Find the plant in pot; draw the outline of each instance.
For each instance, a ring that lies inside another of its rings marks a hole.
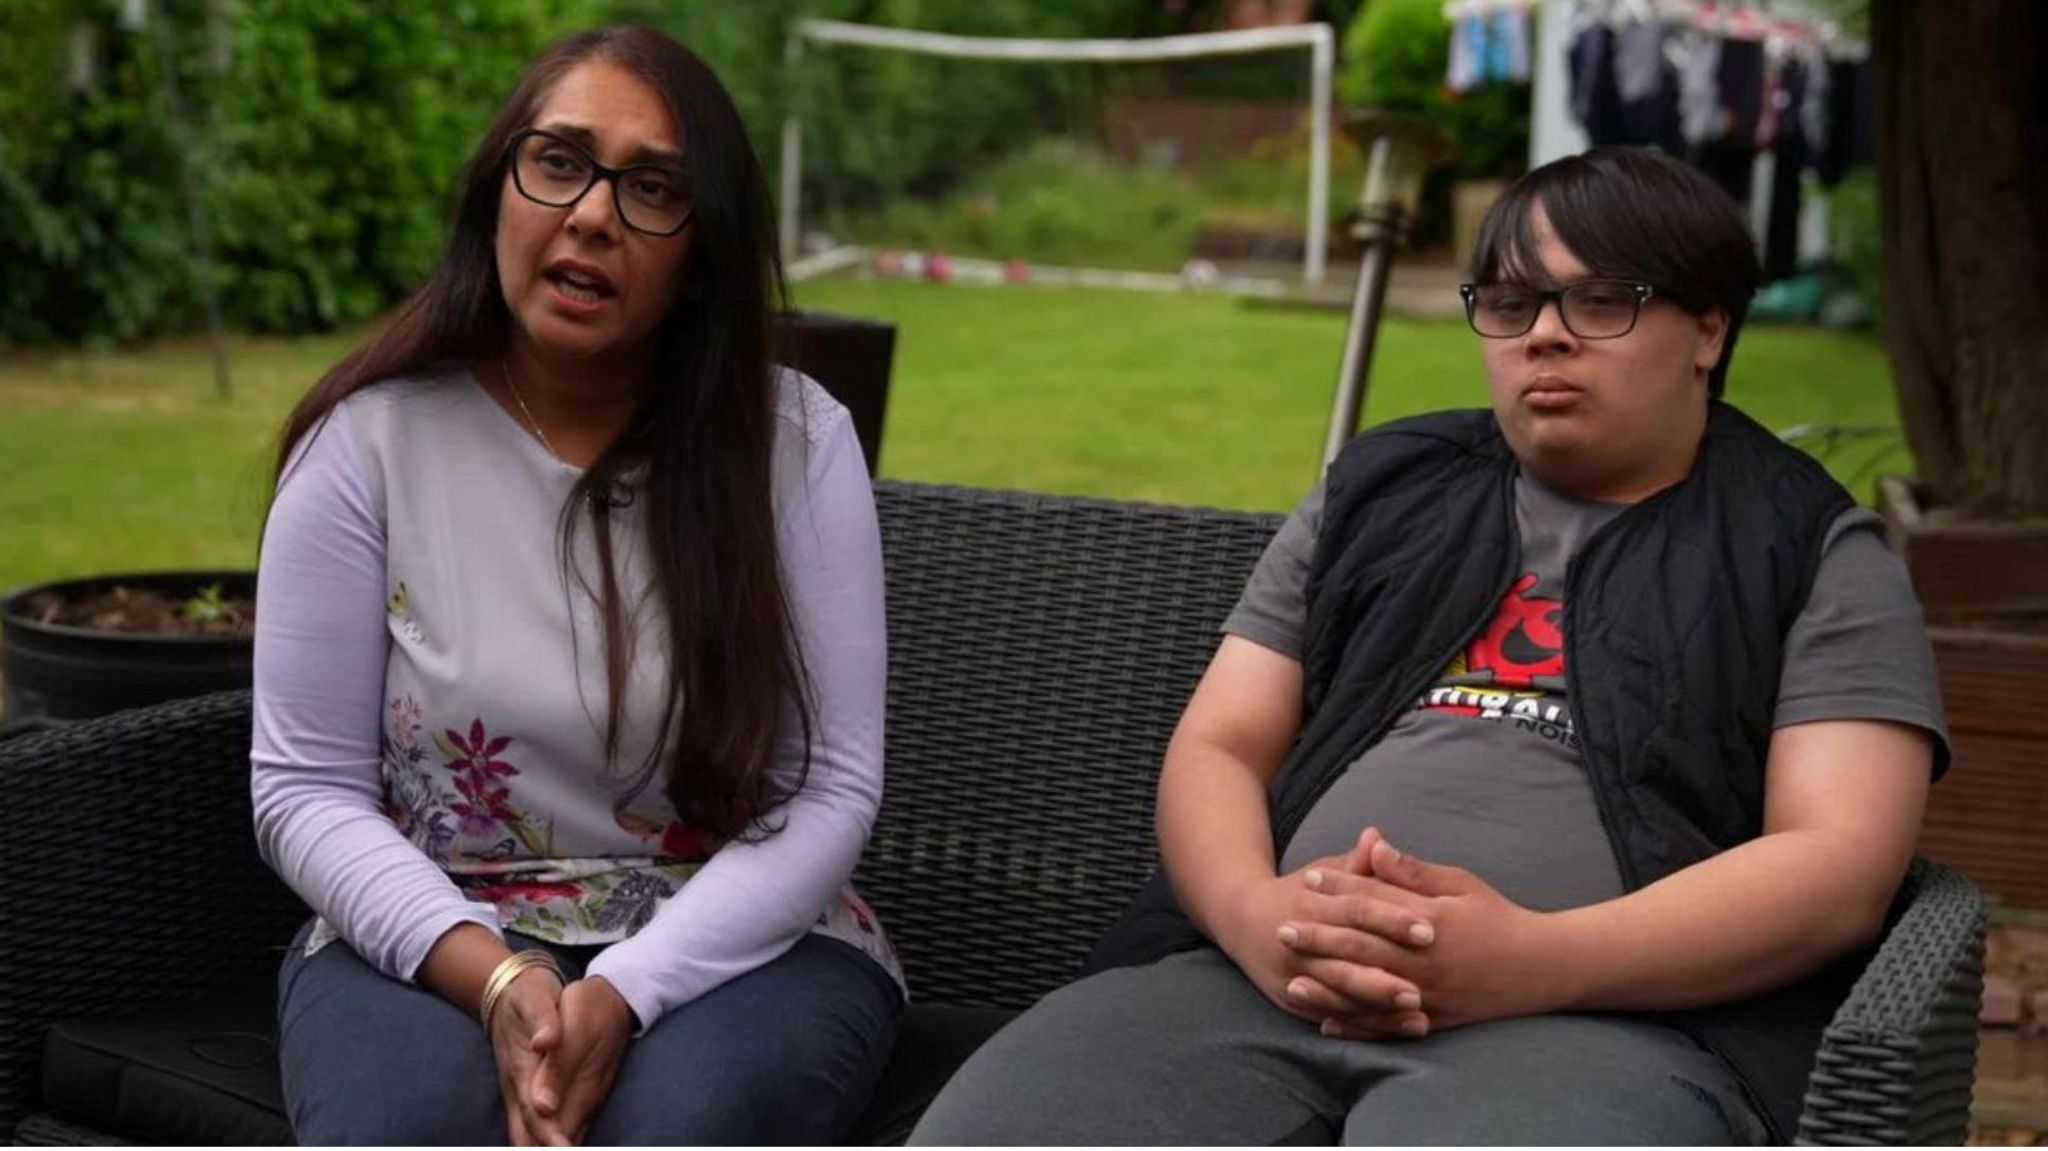
[[[2048,906],[2048,679],[2048,295],[2040,271],[2048,262],[2048,203],[2038,185],[2048,166],[2048,142],[2036,122],[2045,92],[2034,50],[2048,39],[2048,7],[2028,0],[1989,0],[1964,6],[1877,3],[1870,7],[1876,105],[1886,337],[1894,364],[1901,417],[1919,478],[1881,480],[1881,501],[1929,617],[1956,754],[1954,770],[1932,796],[1922,849],[1961,867],[1988,891],[2024,905]]]
[[[250,685],[252,663],[255,575],[247,571],[194,571],[112,575],[39,584],[15,590],[0,600],[0,678],[4,678],[7,731],[16,733],[57,722],[94,717],[126,708]]]
[[[1445,76],[1451,33],[1441,0],[1373,0],[1354,20],[1345,34],[1345,62],[1337,83],[1344,100],[1351,106],[1417,114],[1443,129],[1458,147],[1457,161],[1426,179],[1414,235],[1416,247],[1450,248],[1453,260],[1467,260],[1479,222],[1512,178],[1525,169],[1529,144],[1530,92],[1527,83],[1492,83],[1459,94],[1446,89]]]

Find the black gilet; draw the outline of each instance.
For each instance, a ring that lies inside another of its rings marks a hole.
[[[1765,771],[1785,637],[1810,594],[1830,523],[1854,501],[1819,465],[1726,404],[1715,401],[1689,478],[1626,509],[1593,535],[1567,565],[1564,629],[1571,707],[1585,769],[1626,890],[1632,891],[1761,834]],[[1489,411],[1440,412],[1384,425],[1353,440],[1326,473],[1326,507],[1306,586],[1305,703],[1302,732],[1272,785],[1275,852],[1281,852],[1324,791],[1381,736],[1492,618],[1520,561],[1513,492],[1517,464]],[[1792,1134],[1820,1033],[1866,960],[1867,952],[1765,996],[1718,1008],[1655,1014],[1714,1050],[1736,1070],[1780,1142]],[[1161,874],[1138,897],[1091,955],[1088,970],[1142,963],[1206,942],[1182,916]]]

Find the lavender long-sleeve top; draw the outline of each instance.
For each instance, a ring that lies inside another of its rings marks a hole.
[[[657,733],[666,658],[661,607],[649,597],[641,500],[612,510],[616,564],[634,638],[617,757],[606,759],[603,630],[594,600],[562,562],[559,516],[581,471],[551,456],[464,372],[438,379],[389,381],[349,397],[297,450],[269,514],[259,578],[252,778],[257,838],[265,859],[320,916],[309,949],[339,937],[385,974],[410,980],[437,939],[464,922],[604,948],[588,969],[612,982],[646,1028],[665,1012],[775,958],[812,930],[858,946],[901,981],[894,956],[873,915],[847,884],[882,797],[885,648],[879,531],[863,458],[846,411],[809,380],[788,371],[779,376],[774,498],[782,574],[815,695],[808,778],[765,838],[718,843],[675,811],[657,773],[642,769]],[[791,781],[802,764],[804,732],[791,711],[777,746],[776,770]],[[585,515],[571,546],[576,567],[598,587],[595,543]]]

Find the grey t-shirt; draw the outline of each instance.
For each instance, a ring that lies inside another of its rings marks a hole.
[[[1569,687],[1562,632],[1565,571],[1572,554],[1625,506],[1581,500],[1548,489],[1525,472],[1514,485],[1522,549],[1517,575],[1492,622],[1372,748],[1346,770],[1311,810],[1283,855],[1282,871],[1349,849],[1364,826],[1379,826],[1393,843],[1424,858],[1469,868],[1522,906],[1544,911],[1581,906],[1623,894],[1619,872],[1584,771],[1567,704]],[[1881,519],[1865,508],[1847,510],[1830,527],[1812,595],[1788,634],[1774,723],[1778,726],[1829,719],[1885,719],[1919,726],[1946,742],[1933,655],[1905,568],[1884,542]],[[1322,517],[1324,492],[1319,484],[1275,535],[1223,629],[1297,659],[1302,657],[1306,577]]]

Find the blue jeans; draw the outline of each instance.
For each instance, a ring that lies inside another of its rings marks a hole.
[[[825,1144],[840,1140],[862,1115],[891,1051],[900,996],[894,982],[869,958],[840,941],[809,934],[778,959],[664,1015],[626,1049],[614,1087],[586,1136],[589,1144]],[[504,1144],[509,1132],[490,1046],[477,1020],[430,991],[384,976],[339,940],[306,958],[302,932],[280,971],[279,1046],[286,1109],[299,1142],[309,1145]],[[574,979],[599,948],[558,946],[507,933],[508,946],[548,948]]]

